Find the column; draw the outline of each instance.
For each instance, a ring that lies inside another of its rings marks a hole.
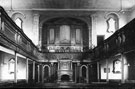
[[[38,42],[38,47],[41,52],[42,42],[42,31],[43,23],[40,23],[39,26],[38,31],[39,35]]]
[[[91,32],[92,28],[91,30],[92,27],[90,26],[88,27],[89,37],[89,48],[92,48],[92,30]]]
[[[124,56],[122,52],[121,54],[121,61],[122,59],[121,64],[121,68],[122,66],[121,71],[121,83],[125,83],[124,76]]]
[[[50,80],[54,80],[54,68],[53,70],[54,66],[54,63],[52,61],[50,68],[51,66],[51,77],[52,79]]]
[[[70,79],[72,79],[69,81],[73,81],[73,70],[72,65],[72,61],[69,61],[71,66],[72,74]]]
[[[33,19],[33,30],[35,39],[34,40],[35,44],[38,45],[39,35],[39,16],[41,15],[37,14],[34,14]]]
[[[100,69],[99,66],[100,68],[99,62],[98,60],[97,63],[97,78],[99,83],[100,81]]]
[[[87,79],[86,80],[88,84],[89,82],[89,70],[88,72],[89,68],[87,64],[87,69],[86,73],[87,72],[86,77]]]
[[[33,61],[33,81],[35,81],[35,61]]]
[[[58,72],[60,68],[60,62],[58,60]]]
[[[71,70],[73,70],[72,67],[72,61],[69,61],[71,65]]]
[[[91,38],[92,36],[92,45],[90,46],[96,46],[97,44],[97,36],[96,29],[97,31],[96,26],[97,18],[96,20],[97,17],[94,13],[91,17],[92,21],[92,33],[91,31],[92,35]],[[89,39],[89,41],[90,41],[90,40]]]
[[[54,69],[53,71],[53,65],[54,63],[52,61],[50,68],[51,66],[51,75],[53,75],[54,71],[53,73]]]
[[[42,64],[42,83],[44,83],[44,66]]]
[[[77,64],[75,64],[75,83],[77,83]]]
[[[40,82],[40,65],[38,65],[38,82]]]
[[[26,58],[26,83],[28,83],[28,71],[29,73],[28,66],[28,60],[30,59]]]
[[[78,82],[80,82],[80,63],[77,63],[77,74]]]
[[[106,82],[109,82],[109,77],[108,79],[109,76],[108,75],[109,71],[108,66],[108,59],[106,59]]]
[[[61,79],[60,78],[59,71],[60,73],[60,61],[58,59],[58,68],[57,72],[58,78],[58,83]]]
[[[17,59],[17,53],[15,53],[15,65],[14,69],[15,67],[14,72],[14,82],[17,83],[17,61],[18,57]]]

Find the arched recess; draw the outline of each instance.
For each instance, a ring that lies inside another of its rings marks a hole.
[[[23,22],[26,17],[23,13],[19,12],[14,12],[11,17],[14,22],[15,20],[15,22],[18,26],[19,27],[22,29],[23,29]]]
[[[49,76],[50,78],[50,66],[48,65],[44,65],[43,68],[43,77],[45,81]]]
[[[82,65],[80,69],[80,76],[86,78],[87,78],[88,74],[88,67],[86,65]]]
[[[42,35],[41,35],[44,23],[45,23],[49,20],[57,18],[73,18],[79,20],[83,22],[87,25],[87,30],[88,28],[89,32],[88,35],[89,33],[89,38],[88,39],[90,40],[89,45],[92,45],[92,41],[91,43],[92,37],[91,38],[92,34],[92,25],[90,24],[92,24],[91,20],[91,16],[85,18],[81,17],[73,16],[64,16],[58,17],[60,16],[55,16],[51,17],[51,16],[44,19],[42,17],[42,19],[39,24],[39,44],[40,48],[39,46],[40,49],[43,45],[42,44]]]
[[[112,13],[107,14],[106,16],[107,30],[105,30],[109,33],[114,33],[115,31],[119,29],[119,16],[117,14],[112,12]]]
[[[40,20],[39,27],[41,31],[43,26],[43,25],[46,21],[57,18],[74,18],[82,21],[88,25],[86,26],[90,26],[91,25],[91,21],[90,23],[91,18],[90,16],[89,19],[90,17],[89,21],[88,19],[86,19],[74,16],[66,16],[62,17],[57,16],[53,17],[49,17],[45,19],[44,18],[41,22]]]
[[[42,51],[46,50],[47,52],[49,48],[46,47],[46,44],[51,44],[53,45],[54,43],[59,44],[74,44],[78,45],[76,44],[81,44],[88,49],[89,45],[90,42],[91,44],[91,40],[89,40],[93,38],[89,36],[91,33],[89,29],[89,26],[87,22],[81,19],[68,17],[61,17],[57,18],[54,18],[46,20],[45,21],[41,26],[41,24],[40,22],[41,27],[40,30],[39,34],[40,32],[40,46],[43,50]],[[63,30],[61,27],[62,26],[64,27],[62,28],[66,28],[66,32],[65,31],[65,29],[63,33],[69,33],[71,37],[67,36],[68,34],[61,36],[61,34]],[[55,37],[53,37],[53,36],[49,34],[49,30],[51,30],[50,33],[54,33]],[[78,51],[82,49],[82,48],[76,48],[76,50],[78,49]],[[60,39],[58,38],[62,38],[63,40],[63,41]],[[54,30],[54,31],[52,30],[53,28]],[[51,40],[51,41],[49,40],[50,38]],[[55,50],[54,48],[53,50]],[[86,31],[83,31],[84,30]],[[76,35],[77,34],[79,35]],[[65,38],[67,39],[64,39]]]
[[[84,65],[83,64],[80,68],[80,77],[84,80],[82,81],[88,83],[89,79],[88,78],[89,73],[88,75],[88,66]]]

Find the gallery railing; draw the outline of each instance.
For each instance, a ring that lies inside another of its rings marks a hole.
[[[94,53],[94,59],[97,58],[97,59],[100,58],[100,59],[109,57],[115,55],[119,53],[123,53],[131,51],[135,49],[135,19],[134,19],[131,21],[123,27],[115,32],[114,34],[107,39],[105,40],[100,44],[96,47],[95,47],[93,51]]]
[[[31,57],[34,59],[37,59],[38,57],[38,49],[32,42],[24,33],[21,28],[18,27],[15,23],[8,15],[2,7],[0,7],[0,44],[17,52],[26,56]]]

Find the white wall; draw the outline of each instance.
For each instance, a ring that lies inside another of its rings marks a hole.
[[[91,34],[93,35],[92,42],[92,44],[97,45],[97,41],[96,43],[97,39],[97,35],[104,35],[105,36],[105,40],[106,39],[114,33],[110,33],[106,32],[107,30],[107,25],[106,21],[107,19],[106,18],[107,14],[112,13],[116,13],[118,15],[119,21],[119,28],[123,27],[125,25],[130,21],[132,20],[130,19],[129,19],[131,12],[123,12],[125,13],[119,12],[97,12],[93,15],[95,15],[94,18],[93,22],[94,21],[93,23],[92,21],[93,25],[92,24],[93,28],[92,31],[95,31]]]

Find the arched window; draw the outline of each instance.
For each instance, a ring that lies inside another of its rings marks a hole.
[[[9,71],[10,74],[14,73],[15,65],[15,59],[13,58],[11,58],[8,63],[8,67]]]
[[[21,12],[14,12],[11,17],[13,20],[13,22],[14,20],[18,27],[20,27],[22,30],[23,28],[23,21],[26,17],[25,14],[24,14]]]
[[[22,26],[23,22],[21,18],[17,18],[15,21],[15,22],[19,28],[20,27],[22,30]]]
[[[113,33],[117,30],[119,29],[119,21],[118,16],[114,13],[109,13],[111,14],[107,15],[107,21],[106,19],[107,25],[107,32],[109,33]]]

